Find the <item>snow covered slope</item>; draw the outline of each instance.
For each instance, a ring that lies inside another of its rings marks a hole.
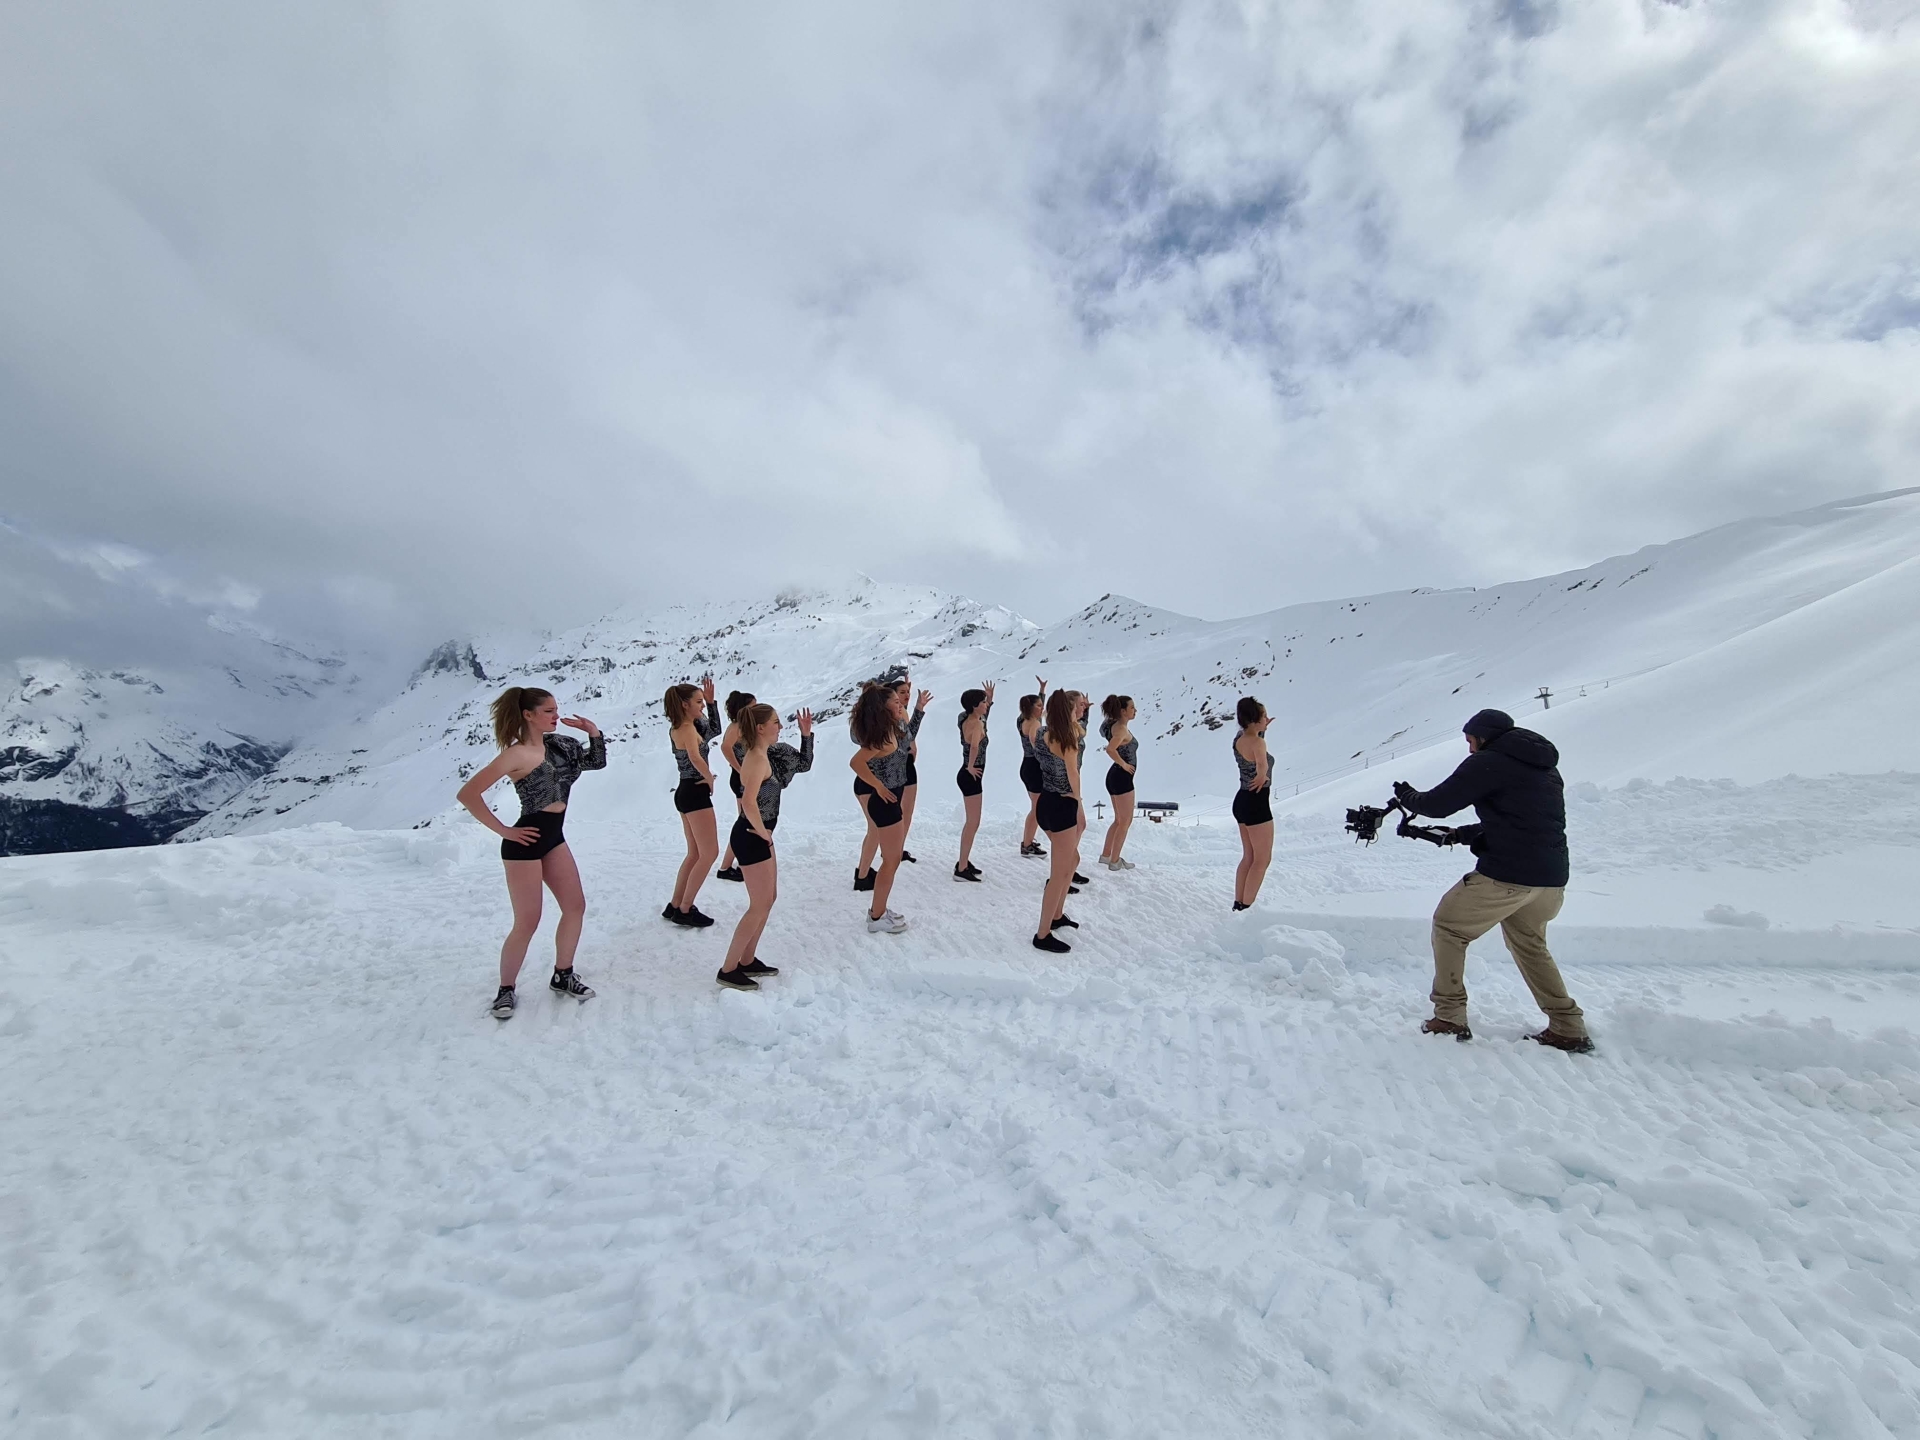
[[[412,827],[446,811],[461,780],[494,754],[487,706],[508,684],[538,685],[556,692],[565,713],[586,712],[608,735],[616,757],[600,786],[603,804],[654,807],[674,780],[659,703],[667,686],[711,672],[722,689],[743,688],[790,709],[808,703],[828,721],[842,714],[860,683],[897,663],[940,683],[969,669],[1003,670],[1036,628],[1011,612],[924,589],[863,583],[837,593],[788,595],[746,608],[718,606],[676,608],[654,617],[623,613],[532,643],[515,636],[452,643],[435,652],[398,697],[366,719],[335,728],[308,742],[182,837],[191,839],[331,820],[365,828]],[[844,739],[845,726],[828,723],[821,736],[830,746]]]
[[[153,843],[222,804],[270,769],[300,734],[333,706],[351,704],[357,683],[345,662],[337,656],[311,654],[241,626],[230,626],[219,649],[225,664],[192,668],[147,667],[101,671],[59,660],[23,659],[17,663],[19,684],[0,699],[0,855]]]
[[[186,835],[245,833],[326,819],[371,828],[420,825],[447,811],[460,778],[491,755],[485,704],[507,683],[540,683],[595,719],[618,742],[597,802],[627,813],[660,806],[672,779],[657,702],[666,685],[711,670],[723,688],[747,688],[790,711],[801,703],[838,715],[857,681],[900,662],[939,697],[922,740],[923,773],[942,783],[957,763],[957,692],[988,677],[1002,682],[987,784],[993,803],[1019,804],[1013,700],[1043,673],[1052,684],[1131,694],[1140,708],[1141,792],[1223,811],[1235,775],[1227,749],[1235,700],[1252,692],[1277,716],[1269,737],[1281,796],[1378,764],[1409,773],[1410,757],[1438,742],[1426,772],[1457,758],[1460,721],[1486,704],[1538,719],[1540,687],[1559,697],[1543,725],[1563,745],[1569,779],[1729,775],[1743,778],[1916,767],[1907,718],[1920,700],[1920,647],[1911,642],[1920,581],[1920,491],[1906,491],[1728,526],[1561,575],[1476,590],[1402,592],[1301,605],[1224,623],[1195,620],[1114,595],[1051,627],[935,591],[873,585],[752,605],[615,616],[538,642],[505,637],[442,647],[401,695],[372,716],[306,743]],[[843,724],[822,727],[822,762],[837,773],[849,749]],[[802,809],[850,802],[840,784],[794,801]]]

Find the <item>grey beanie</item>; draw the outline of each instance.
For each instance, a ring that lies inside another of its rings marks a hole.
[[[1485,741],[1516,727],[1512,718],[1504,712],[1494,709],[1483,709],[1472,716],[1462,727],[1462,733]]]

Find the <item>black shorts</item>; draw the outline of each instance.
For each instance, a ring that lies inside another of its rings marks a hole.
[[[539,838],[528,846],[505,838],[501,843],[501,859],[513,861],[537,861],[566,843],[563,831],[565,811],[553,812],[543,811],[521,816],[515,823],[515,828],[534,826],[540,830]]]
[[[956,782],[961,793],[965,796],[979,796],[982,792],[982,779],[975,776],[963,765],[958,771],[956,777]]]
[[[1074,829],[1079,823],[1079,805],[1073,796],[1048,793],[1042,793],[1038,803],[1037,815],[1039,827],[1050,834]]]
[[[1135,789],[1134,774],[1115,764],[1110,767],[1105,779],[1105,787],[1108,794],[1115,796],[1133,793]]]
[[[748,867],[762,863],[774,857],[773,847],[758,834],[744,816],[737,819],[730,835],[730,844],[739,867]]]
[[[917,786],[918,778],[916,762],[909,760],[906,770],[902,788]]]
[[[1025,788],[1029,794],[1037,795],[1043,792],[1043,786],[1040,768],[1037,759],[1032,756],[1025,756],[1020,763],[1019,774]]]
[[[1249,826],[1272,822],[1273,818],[1268,788],[1257,791],[1242,789],[1236,792],[1232,805],[1232,813],[1238,823]]]
[[[743,797],[743,787],[738,771],[730,771],[729,776],[730,789],[736,799]]]
[[[877,828],[884,829],[902,823],[904,817],[902,807],[898,800],[891,802],[881,799],[875,789],[864,781],[856,778],[854,785],[855,795],[866,800],[864,808],[871,821]]]
[[[711,786],[696,778],[681,781],[674,792],[673,803],[679,813],[685,815],[713,809]]]

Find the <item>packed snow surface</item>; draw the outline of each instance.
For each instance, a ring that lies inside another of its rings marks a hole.
[[[1227,915],[1237,840],[1224,824],[1137,826],[1131,873],[1089,870],[1070,956],[1029,949],[1045,865],[1015,858],[1017,811],[994,805],[976,853],[984,884],[951,881],[958,803],[930,769],[896,906],[912,923],[903,937],[866,935],[849,881],[858,836],[844,772],[825,764],[789,793],[819,802],[780,827],[782,894],[761,952],[784,972],[757,994],[720,993],[712,981],[742,889],[710,880],[700,900],[722,924],[686,933],[658,918],[682,846],[672,812],[615,805],[614,768],[579,785],[568,825],[592,901],[578,966],[600,993],[584,1007],[546,993],[542,931],[508,1025],[484,1014],[507,908],[493,841],[470,822],[380,833],[323,825],[172,847],[0,861],[0,1049],[12,1081],[0,1126],[0,1417],[9,1436],[760,1437],[1920,1437],[1920,912],[1920,781],[1914,775],[1574,788],[1575,885],[1554,943],[1599,1049],[1573,1058],[1522,1040],[1539,1019],[1495,940],[1474,947],[1472,1043],[1425,1038],[1424,911],[1464,861],[1404,840],[1356,850],[1327,813],[1285,816],[1262,906]]]

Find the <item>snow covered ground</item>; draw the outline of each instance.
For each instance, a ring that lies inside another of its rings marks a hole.
[[[593,904],[579,966],[601,993],[584,1007],[545,994],[542,933],[520,1016],[502,1027],[484,1015],[506,904],[491,840],[472,825],[367,833],[326,825],[163,848],[0,861],[0,1049],[12,1081],[0,1129],[0,1418],[13,1436],[867,1436],[1920,1437],[1920,776],[1573,788],[1575,890],[1555,945],[1600,1046],[1590,1058],[1547,1052],[1519,1038],[1538,1021],[1496,940],[1473,951],[1474,1043],[1420,1037],[1428,975],[1421,917],[1464,858],[1393,838],[1356,850],[1327,813],[1285,816],[1263,906],[1227,916],[1236,840],[1223,823],[1136,827],[1134,873],[1094,872],[1069,957],[1027,948],[1044,867],[1013,857],[1014,811],[995,806],[977,851],[984,885],[949,880],[958,803],[930,781],[895,904],[914,924],[902,938],[865,935],[848,882],[857,834],[842,772],[829,763],[799,781],[781,839],[783,893],[762,953],[785,972],[757,996],[718,992],[712,980],[741,887],[709,882],[715,930],[682,933],[657,917],[681,849],[673,816],[612,805],[611,773],[582,780],[570,826]]]

